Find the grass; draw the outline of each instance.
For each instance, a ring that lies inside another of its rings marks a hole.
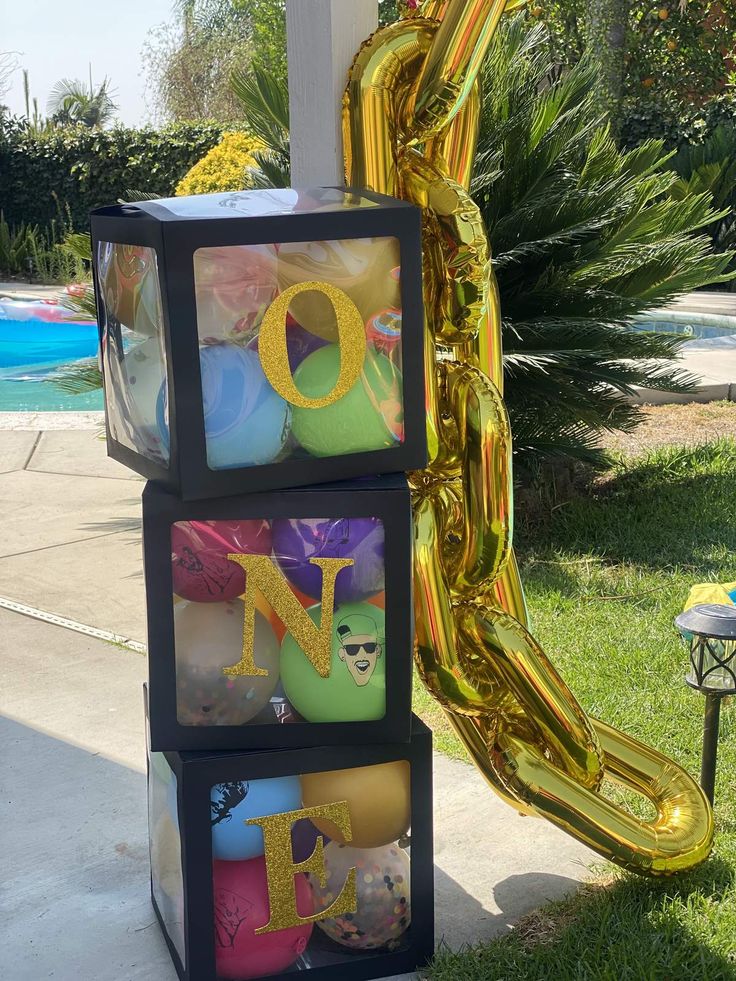
[[[736,441],[723,439],[691,449],[667,447],[635,460],[621,460],[591,493],[558,506],[544,523],[522,528],[518,539],[523,578],[536,634],[587,711],[651,743],[697,775],[701,748],[703,699],[684,685],[685,655],[671,623],[695,582],[736,580]],[[736,980],[736,798],[733,775],[736,770],[736,708],[729,702],[723,708],[716,803],[717,839],[712,859],[695,872],[669,881],[651,882],[604,867],[601,880],[561,903],[552,904],[528,918],[509,936],[460,954],[441,950],[430,972],[433,981],[516,981],[556,979],[563,981],[657,981],[667,979]],[[437,730],[436,747],[457,757],[464,753],[438,710],[419,694],[415,707]]]

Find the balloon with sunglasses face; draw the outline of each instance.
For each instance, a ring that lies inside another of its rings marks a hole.
[[[291,634],[287,633],[282,642],[280,665],[282,683],[288,699],[300,715],[311,722],[368,721],[384,718],[386,701],[385,682],[385,615],[383,610],[369,603],[346,603],[336,607],[333,620],[331,669],[328,677],[322,679],[310,660]],[[315,624],[321,624],[322,606],[317,604],[307,611]]]

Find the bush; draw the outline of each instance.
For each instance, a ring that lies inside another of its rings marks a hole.
[[[119,127],[109,130],[71,128],[33,134],[23,122],[11,121],[3,124],[0,130],[0,205],[10,225],[38,225],[43,231],[67,212],[75,230],[87,229],[90,209],[114,202],[132,187],[162,195],[172,194],[183,175],[221,139],[222,127],[209,123],[176,124],[157,131],[151,128],[133,129]]]
[[[62,241],[69,232],[69,226],[63,221],[59,223],[52,221],[45,233],[35,226],[22,223],[18,226],[9,226],[0,210],[0,277],[21,277],[31,279],[36,282],[64,284],[83,279],[87,274],[88,265]]]
[[[725,126],[736,130],[736,100],[730,93],[711,100],[701,106],[689,105],[681,101],[671,101],[654,93],[636,100],[626,100],[622,109],[619,135],[621,143],[628,148],[632,148],[651,138],[663,140],[667,149],[679,150],[684,146],[702,144],[717,128]]]
[[[257,139],[242,132],[226,132],[221,141],[188,171],[176,187],[176,195],[202,194],[243,189],[246,168],[254,166],[253,152],[262,145]]]

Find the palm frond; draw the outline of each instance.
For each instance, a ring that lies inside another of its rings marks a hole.
[[[95,359],[89,359],[66,366],[44,380],[47,383],[52,385],[70,395],[76,395],[98,390],[102,388],[102,377]]]
[[[584,61],[556,78],[542,24],[529,29],[521,16],[500,27],[484,66],[480,140],[472,189],[489,230],[502,307],[506,397],[519,457],[559,454],[603,461],[596,445],[603,431],[633,428],[640,412],[628,397],[642,387],[689,393],[696,382],[677,362],[683,338],[633,328],[633,318],[688,291],[729,278],[730,253],[715,254],[707,231],[723,217],[723,205],[703,183],[685,188],[660,140],[649,140],[630,151],[619,150],[596,103],[592,70]]]

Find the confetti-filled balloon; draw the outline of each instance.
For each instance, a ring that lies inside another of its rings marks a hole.
[[[211,819],[213,856],[217,859],[232,861],[254,858],[264,853],[263,832],[259,826],[245,824],[248,819],[296,810],[301,807],[301,789],[299,778],[295,776],[286,776],[253,780],[233,781],[213,786],[211,792]]]
[[[312,923],[257,935],[255,931],[269,922],[270,912],[265,862],[263,858],[255,858],[247,861],[213,861],[215,951],[216,974],[219,978],[237,981],[285,972],[304,952],[312,932]],[[294,878],[297,910],[302,917],[312,916],[313,900],[311,890],[305,875],[299,872]]]
[[[210,469],[222,469],[260,465],[272,462],[281,452],[289,433],[290,407],[273,389],[263,373],[258,355],[252,351],[231,344],[219,344],[202,347],[200,353],[207,459]]]
[[[322,678],[293,636],[288,632],[282,642],[280,666],[282,684],[289,701],[303,718],[310,722],[366,721],[381,719],[385,716],[386,696],[385,667],[387,653],[385,649],[385,612],[369,603],[348,603],[336,607],[333,620],[331,668],[328,677]],[[317,625],[321,622],[322,606],[318,604],[307,610],[311,618]]]
[[[292,427],[294,437],[307,451],[316,456],[334,456],[393,447],[403,441],[402,377],[395,365],[387,357],[368,347],[360,377],[346,394],[335,402],[320,408],[294,407]],[[295,385],[304,396],[312,399],[330,394],[338,379],[341,359],[339,344],[330,344],[311,354],[294,373]]]
[[[315,912],[329,907],[335,900],[344,886],[351,869],[356,869],[357,911],[317,921],[317,926],[335,942],[355,950],[366,950],[386,947],[392,949],[398,946],[411,921],[410,896],[410,861],[407,852],[395,844],[369,849],[360,849],[331,842],[324,850],[326,880],[323,888],[317,876],[310,874],[309,878],[315,901]]]
[[[369,517],[351,517],[328,519],[275,519],[272,524],[273,550],[279,565],[291,583],[302,592],[315,599],[320,599],[322,594],[322,570],[309,562],[314,558],[352,558],[354,566],[341,569],[337,576],[335,586],[335,601],[339,603],[362,600],[381,592],[385,583],[384,554],[384,529],[381,519]]]
[[[199,339],[223,339],[236,334],[246,339],[252,336],[277,292],[276,263],[276,250],[274,245],[238,245],[223,247],[210,247],[198,249],[194,255],[194,269]]]
[[[240,676],[231,678],[223,674],[222,668],[236,664],[241,660],[243,645],[244,605],[240,599],[221,603],[197,603],[182,601],[175,604],[174,613],[177,696],[177,717],[180,725],[241,725],[248,722],[267,705],[279,680],[279,643],[267,619],[259,612],[255,611],[254,663],[268,672],[266,676]]]
[[[243,594],[245,589],[245,574],[242,566],[227,560],[227,555],[233,553],[256,554],[271,554],[271,524],[265,519],[249,519],[238,521],[208,521],[176,522],[171,529],[173,591],[182,598],[199,602],[218,602],[235,599]]]
[[[338,844],[348,843],[357,848],[373,848],[394,842],[409,830],[411,816],[410,767],[406,760],[333,771],[305,774],[301,776],[303,805],[309,807],[346,800],[349,807],[352,837],[349,842],[334,823],[326,819],[316,817],[312,819],[316,827]]]

